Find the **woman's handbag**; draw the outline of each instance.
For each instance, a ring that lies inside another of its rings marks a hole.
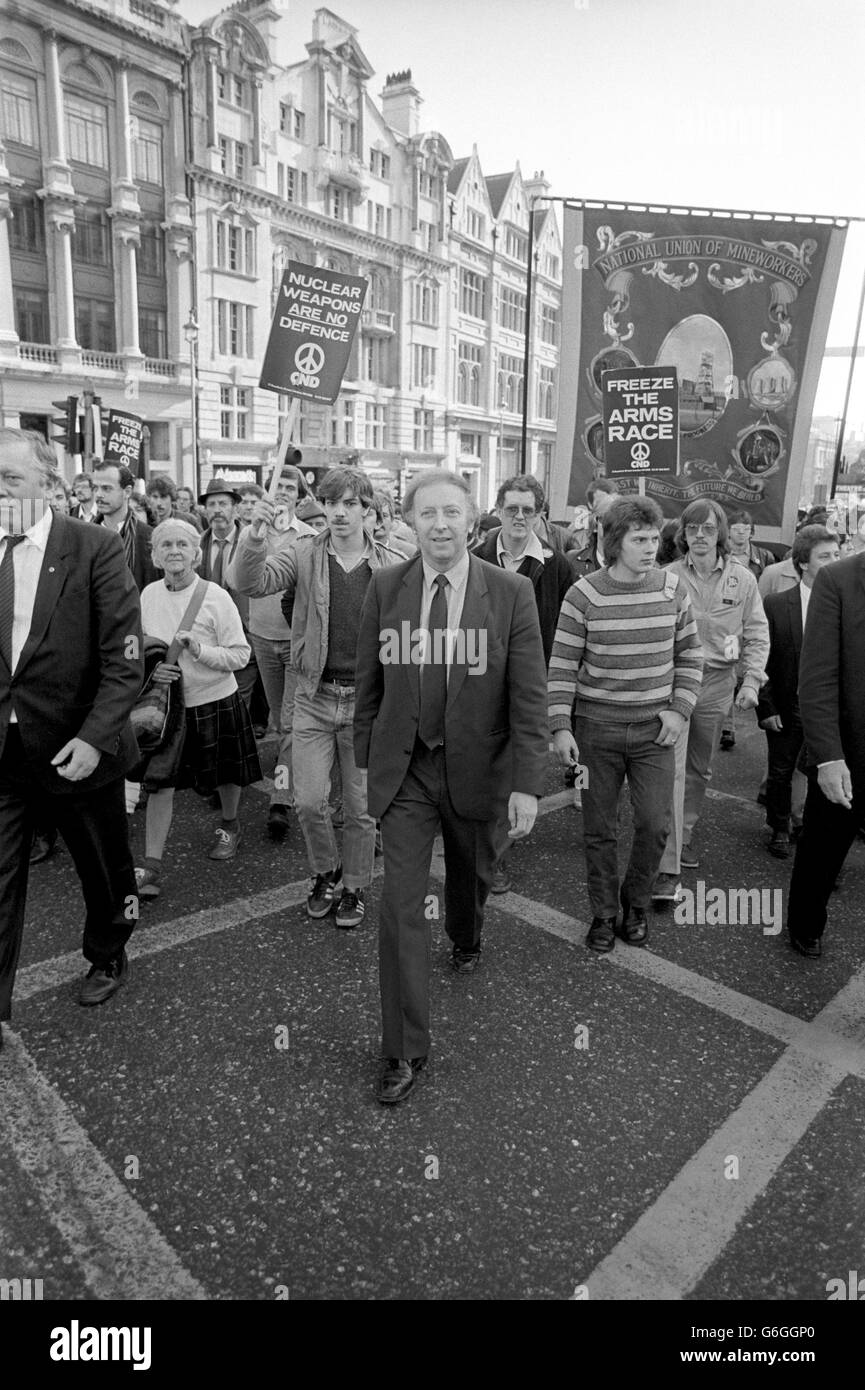
[[[140,753],[145,757],[150,756],[170,741],[183,714],[182,682],[156,683],[152,677],[159,662],[175,664],[182,649],[175,638],[162,656],[158,651],[157,644],[153,643],[149,651],[160,658],[153,663],[149,674],[130,714],[130,719]],[[206,593],[207,582],[199,578],[193,594],[180,622],[178,632],[191,628]]]

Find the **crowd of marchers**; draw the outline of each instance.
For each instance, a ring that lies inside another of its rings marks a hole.
[[[595,479],[570,528],[551,522],[540,482],[520,474],[501,483],[494,513],[480,517],[463,476],[438,468],[417,473],[398,504],[355,466],[333,467],[311,496],[297,453],[266,489],[213,477],[200,497],[157,474],[141,494],[126,467],[98,461],[68,489],[56,471],[53,450],[37,435],[5,428],[0,431],[0,1025],[10,1017],[30,866],[48,857],[62,835],[78,874],[85,903],[81,1004],[101,1005],[123,985],[140,904],[171,892],[171,828],[176,793],[191,789],[210,802],[216,815],[206,856],[217,863],[256,852],[242,822],[258,814],[243,789],[262,780],[260,745],[270,727],[277,747],[265,827],[272,839],[302,834],[311,879],[305,913],[349,932],[363,925],[377,854],[385,869],[378,913],[383,1048],[377,1099],[391,1106],[407,1097],[430,1052],[428,879],[436,834],[445,846],[444,922],[455,977],[478,970],[487,895],[511,888],[510,845],[531,833],[548,777],[550,742],[577,791],[592,919],[585,943],[595,953],[648,942],[650,909],[680,896],[682,871],[698,867],[700,819],[718,748],[734,747],[736,712],[753,710],[766,735],[766,848],[779,859],[795,855],[788,901],[788,943],[807,958],[820,957],[829,896],[865,814],[865,527],[848,548],[825,514],[804,516],[787,555],[779,559],[754,543],[752,518],[701,497],[669,521],[650,497],[619,495],[614,481]],[[620,800],[626,780],[633,812],[632,844],[624,875],[619,872]],[[143,818],[143,852],[133,860],[129,823]],[[145,746],[142,733],[162,709],[172,712]],[[401,633],[412,633],[411,657],[392,659]]]

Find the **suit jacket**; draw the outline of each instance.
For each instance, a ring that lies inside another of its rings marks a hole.
[[[756,717],[762,721],[774,715],[780,716],[784,730],[789,731],[794,714],[798,712],[798,697],[799,669],[803,637],[800,585],[767,595],[764,604],[770,635],[770,650],[766,668],[767,680],[760,689]]]
[[[233,560],[243,527],[236,521],[227,536],[228,544],[223,556],[223,581],[221,585],[235,602],[242,620],[244,631],[248,631],[249,613],[249,599],[225,582],[229,564]],[[202,560],[196,572],[206,580],[211,580],[211,553],[213,546],[213,533],[209,527],[201,537]]]
[[[865,788],[865,553],[843,559],[821,569],[814,580],[803,641],[799,681],[799,703],[810,764],[815,765],[844,758],[861,793]]]
[[[563,551],[557,551],[545,545],[545,559],[543,564],[534,557],[524,557],[521,571],[533,584],[540,623],[545,660],[549,665],[560,609],[564,598],[574,581],[571,566]],[[500,568],[497,556],[497,545],[500,529],[489,531],[485,539],[474,547],[473,553],[482,559]]]
[[[537,612],[531,581],[470,556],[460,629],[478,636],[474,649],[467,641],[451,668],[447,694],[444,748],[449,791],[457,814],[469,819],[496,820],[512,791],[542,795],[548,762],[548,732],[545,695],[546,673]],[[413,753],[419,718],[419,666],[406,658],[404,644],[398,661],[381,660],[388,632],[403,640],[419,625],[423,580],[421,555],[406,562],[374,571],[364,601],[357,650],[354,738],[356,765],[368,769],[368,810],[379,818],[390,804],[405,779]],[[469,674],[469,657],[480,654],[482,640],[486,640],[485,669]]]
[[[13,700],[24,750],[38,783],[53,793],[76,794],[102,785],[124,774],[139,758],[128,716],[142,685],[143,657],[139,599],[120,537],[109,529],[54,513],[36,593],[30,631],[13,674],[0,656],[0,754],[5,744]],[[90,777],[74,784],[59,776],[49,763],[69,739],[76,736],[98,749],[102,756]]]
[[[132,572],[139,593],[148,585],[161,577],[161,572],[156,569],[152,562],[152,528],[145,522],[134,519],[135,537],[134,560]],[[104,519],[100,513],[96,519],[99,525],[104,525]]]

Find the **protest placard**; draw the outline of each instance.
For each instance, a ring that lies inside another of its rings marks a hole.
[[[105,464],[125,465],[134,474],[138,475],[140,466],[143,437],[144,423],[141,418],[127,412],[111,410],[108,416],[108,423],[102,456]]]
[[[679,440],[679,397],[677,368],[673,367],[650,367],[631,366],[614,368],[601,374],[605,470],[608,477],[643,477],[677,473]]]
[[[296,262],[289,262],[283,274],[261,374],[260,387],[285,392],[303,398],[332,404],[339,392],[360,318],[368,282],[365,278]]]

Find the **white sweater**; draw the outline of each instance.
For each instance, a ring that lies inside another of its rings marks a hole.
[[[229,594],[217,585],[208,582],[206,594],[190,630],[201,645],[200,655],[196,660],[185,650],[180,653],[178,664],[182,673],[184,701],[188,708],[227,698],[238,688],[233,672],[246,666],[252,651],[246,640],[238,610]],[[145,635],[161,639],[168,644],[174,639],[194,591],[193,585],[178,591],[169,590],[162,579],[145,587],[141,595],[142,626]]]

